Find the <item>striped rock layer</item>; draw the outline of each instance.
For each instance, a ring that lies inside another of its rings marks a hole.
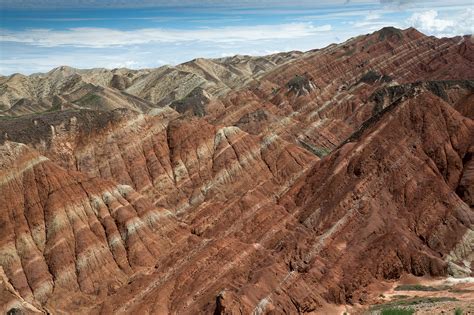
[[[141,70],[80,70],[64,67],[38,76],[1,78],[3,111],[0,126],[0,301],[4,311],[19,309],[25,312],[199,314],[318,313],[333,304],[370,304],[378,298],[377,284],[411,274],[418,276],[472,276],[474,268],[473,224],[474,78],[473,42],[471,36],[437,39],[411,30],[385,29],[319,50],[262,57],[239,56],[215,60],[200,59],[172,68]]]

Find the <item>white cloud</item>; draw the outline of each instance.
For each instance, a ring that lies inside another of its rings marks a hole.
[[[454,18],[443,18],[439,17],[438,11],[432,9],[427,11],[414,13],[407,21],[408,24],[425,33],[438,36],[453,36],[465,34],[472,34],[474,25],[473,20],[474,10],[469,8]]]
[[[379,20],[382,16],[382,15],[378,13],[374,13],[372,12],[368,14],[365,18],[366,21],[377,20]]]
[[[67,65],[79,68],[91,68],[95,67],[114,68],[126,67],[135,69],[140,68],[156,67],[169,63],[165,60],[151,57],[149,52],[137,52],[133,50],[129,51],[113,51],[116,49],[111,49],[87,52],[81,49],[71,51],[68,49],[49,48],[56,51],[51,51],[46,54],[42,53],[13,56],[3,56],[0,60],[0,74],[3,75],[18,72],[28,74],[38,72],[46,72],[61,65]]]
[[[355,29],[360,30],[361,30],[361,33],[366,33],[375,31],[380,29],[386,26],[391,26],[399,28],[400,26],[397,22],[389,21],[369,20],[364,20],[366,21],[362,21],[353,23],[351,23]]]
[[[380,11],[370,11],[366,13],[363,19],[348,22],[353,28],[358,30],[361,33],[366,33],[375,31],[380,29],[386,26],[401,27],[397,20],[391,19],[383,15],[390,12],[386,11],[378,10]]]
[[[427,10],[429,11],[419,13],[415,13],[409,18],[408,22],[416,28],[420,28],[420,29],[432,32],[438,32],[443,31],[449,27],[454,26],[454,21],[450,20],[446,20],[438,18],[438,12],[435,10]]]
[[[1,30],[0,41],[23,43],[31,45],[46,47],[67,46],[100,48],[161,42],[166,43],[174,43],[196,41],[222,43],[300,38],[331,30],[331,25],[315,26],[311,23],[287,23],[289,24],[244,26],[238,26],[214,28],[186,29],[187,30],[150,28],[125,31],[105,28],[73,28],[65,30],[33,29],[22,31],[13,31]]]

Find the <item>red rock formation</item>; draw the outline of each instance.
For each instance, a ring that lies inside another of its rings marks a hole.
[[[301,54],[276,55],[260,59],[238,57],[210,62],[200,59],[180,66],[180,70],[196,73],[214,83],[197,89],[167,106],[143,112],[127,109],[106,111],[77,109],[56,111],[0,121],[0,133],[6,141],[0,147],[0,267],[0,299],[6,307],[34,311],[101,313],[255,314],[319,312],[329,303],[371,303],[377,295],[371,285],[407,274],[437,276],[472,274],[473,180],[472,176],[474,67],[469,54],[473,47],[470,38],[436,39],[412,30],[385,29],[322,49]],[[124,79],[122,74],[87,74],[113,83],[105,89],[144,93],[151,98],[161,97],[155,85],[144,89],[143,83],[170,79],[162,72]],[[229,68],[242,73],[227,95],[220,84]]]
[[[188,259],[175,264],[173,258],[164,258],[169,265],[136,282],[133,291],[125,288],[103,306],[107,310],[117,312],[143,311],[188,313],[220,311],[249,313],[276,310],[290,312],[307,312],[316,310],[328,301],[338,303],[368,303],[373,297],[367,286],[375,281],[386,279],[394,279],[407,272],[417,275],[446,275],[448,271],[447,257],[473,223],[474,217],[472,211],[452,190],[453,175],[458,181],[463,169],[462,163],[452,164],[447,169],[438,156],[440,149],[459,161],[465,156],[474,135],[473,123],[455,111],[443,100],[425,91],[394,106],[363,132],[358,139],[346,144],[316,165],[291,188],[275,202],[264,198],[260,192],[249,192],[236,204],[206,206],[205,221],[193,221],[205,229],[193,230],[199,237],[191,248],[174,249],[172,257],[187,255]],[[214,223],[213,229],[207,226],[224,208],[227,220]],[[128,301],[120,306],[118,299],[123,293]],[[195,216],[189,212],[184,218]]]
[[[209,119],[224,125],[237,124],[249,133],[273,133],[296,143],[303,142],[314,147],[330,150],[334,149],[372,115],[375,108],[370,98],[373,93],[383,87],[418,81],[437,80],[473,79],[474,67],[472,62],[466,57],[461,47],[472,47],[473,43],[470,37],[437,39],[433,37],[427,37],[413,29],[403,30],[383,29],[372,34],[358,37],[339,45],[335,45],[313,52],[309,52],[294,61],[271,70],[249,88],[234,92],[222,101],[225,105],[225,110]],[[301,96],[291,92],[289,85],[297,76],[311,78],[313,87],[310,93],[305,93]],[[260,110],[264,110],[269,118],[260,119],[257,130],[253,125],[241,124],[245,117]],[[374,81],[365,79],[371,72],[375,77]],[[428,69],[427,65],[437,63],[436,69]],[[472,95],[472,85],[467,90],[468,95]],[[446,60],[438,63],[439,59]]]
[[[22,144],[7,142],[1,147],[1,227],[1,261],[6,277],[20,296],[33,305],[57,299],[60,304],[72,303],[72,300],[63,301],[59,292],[81,293],[95,295],[104,290],[111,292],[124,284],[132,273],[143,267],[154,266],[156,256],[170,248],[173,242],[170,238],[179,229],[172,213],[164,209],[155,207],[145,198],[128,186],[93,178],[88,178],[79,173],[66,171]]]

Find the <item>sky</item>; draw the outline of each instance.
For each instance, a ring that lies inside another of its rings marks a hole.
[[[332,43],[339,43],[355,36],[372,32],[386,26],[402,28],[414,27],[425,34],[439,37],[472,34],[474,26],[474,0],[455,0],[449,1],[415,0],[304,0],[300,1],[278,0],[247,1],[243,0],[165,0],[0,0],[0,75],[18,73],[28,74],[48,71],[63,64],[78,68],[92,68],[97,67],[112,68],[125,67],[134,69],[158,67],[166,64],[175,65],[198,57],[217,58],[238,54],[263,55],[284,51],[298,50],[303,51],[324,47]]]

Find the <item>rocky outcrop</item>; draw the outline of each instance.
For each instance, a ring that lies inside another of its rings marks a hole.
[[[206,116],[206,109],[207,105],[210,101],[210,97],[204,89],[197,87],[186,96],[183,99],[175,101],[171,103],[170,107],[174,109],[178,112],[183,114],[186,113],[200,117]]]
[[[114,74],[110,82],[110,86],[116,89],[120,90],[124,90],[130,86],[131,85],[131,81],[130,80],[127,76],[116,74]]]
[[[375,71],[374,71],[371,70],[366,73],[360,78],[359,83],[365,83],[372,84],[377,82],[378,81],[388,82],[392,81],[392,78],[388,76],[380,74]]]
[[[297,75],[293,78],[287,83],[288,93],[293,93],[297,96],[309,94],[311,92],[316,89],[316,87],[314,83],[312,78],[308,78],[306,74],[304,75]]]

